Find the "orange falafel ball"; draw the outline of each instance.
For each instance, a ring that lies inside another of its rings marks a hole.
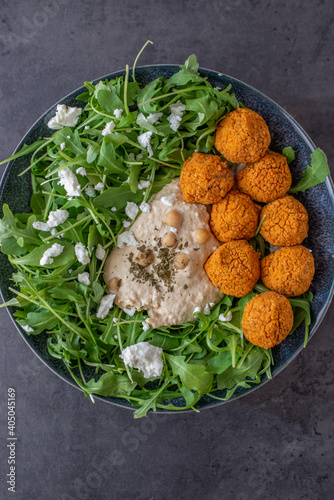
[[[287,336],[292,329],[294,320],[292,308],[287,298],[272,291],[259,294],[250,300],[245,306],[241,324],[244,335],[252,344],[268,349],[282,342]]]
[[[184,163],[180,177],[180,185],[183,195],[184,202],[193,203],[211,204],[220,201],[234,185],[234,179],[228,168],[227,163],[221,161],[220,156],[195,152]]]
[[[229,161],[236,163],[245,163],[258,161],[265,153],[271,141],[269,130],[267,125],[263,118],[256,112],[246,108],[239,108],[231,112],[218,124],[216,132],[215,143],[216,149]]]
[[[207,275],[213,285],[217,287],[222,293],[232,295],[236,297],[241,297],[247,294],[251,290],[258,280],[260,276],[260,272],[259,255],[246,240],[237,240],[228,242],[216,249],[206,262],[204,267]]]
[[[291,185],[292,181],[291,173],[285,156],[271,151],[268,151],[261,159],[253,163],[248,163],[244,169],[236,175],[236,181],[238,188],[241,192],[249,195],[254,200],[260,202],[268,203],[285,196]]]
[[[270,203],[263,207],[260,216],[260,221],[265,216],[259,233],[272,245],[277,246],[291,246],[300,244],[306,238],[308,230],[308,214],[304,206],[297,200],[291,196],[286,196]]]
[[[261,268],[261,277],[263,282],[266,287],[287,297],[292,297],[300,295],[307,291],[309,288],[315,272],[314,259],[310,251],[305,247],[300,245],[289,247],[282,247],[261,260],[260,264]]]
[[[253,237],[257,229],[260,209],[259,206],[252,202],[249,196],[245,195],[234,189],[221,200],[217,203],[213,204],[210,220],[210,226],[211,230],[218,240],[224,242],[241,239],[247,240]]]

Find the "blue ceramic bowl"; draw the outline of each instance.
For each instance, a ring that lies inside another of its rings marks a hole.
[[[327,178],[326,182],[296,196],[305,206],[309,214],[310,231],[308,237],[302,244],[312,250],[315,260],[316,272],[311,287],[314,297],[311,307],[312,319],[309,337],[312,337],[323,319],[333,296],[334,266],[334,234],[332,229],[334,225],[334,196],[332,179]],[[224,88],[230,84],[238,100],[261,115],[268,124],[272,139],[270,148],[280,153],[284,147],[291,146],[296,153],[296,159],[290,166],[292,174],[293,185],[299,181],[302,172],[310,160],[310,154],[315,150],[315,145],[294,119],[274,102],[253,88],[231,77],[209,70],[201,69],[200,73],[215,87]],[[30,212],[31,187],[29,175],[18,178],[18,174],[29,165],[29,158],[23,157],[9,163],[4,174],[0,188],[0,204],[8,203],[14,213]],[[273,349],[274,362],[273,377],[277,376],[295,357],[303,349],[304,329],[303,324],[281,344]],[[46,335],[29,336],[14,322],[15,326],[36,355],[53,371],[64,380],[77,387],[61,361],[51,357],[47,350]],[[136,70],[136,80],[144,85],[161,76],[168,78],[180,68],[175,65],[156,65],[141,67]],[[46,124],[55,113],[56,103],[29,130],[16,149],[17,152],[25,143],[30,144],[41,136],[50,136],[50,130]],[[0,253],[0,287],[3,299],[7,302],[12,296],[8,289],[13,269],[7,260],[7,256]],[[82,86],[58,102],[70,105],[79,105],[75,97],[86,90]],[[224,403],[204,395],[196,406],[200,409],[216,406]],[[268,381],[264,376],[261,383],[249,389],[238,388],[231,401],[256,389]],[[103,401],[131,408],[130,403],[122,399],[100,397]],[[95,81],[113,78],[124,75],[124,71],[118,71]],[[173,401],[178,406],[183,407],[183,399]],[[9,311],[11,318],[15,309],[10,306]],[[217,392],[217,396],[223,396],[225,391]]]

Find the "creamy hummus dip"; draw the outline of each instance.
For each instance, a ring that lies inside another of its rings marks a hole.
[[[149,212],[142,212],[124,237],[118,239],[118,248],[113,249],[105,264],[104,277],[110,293],[116,294],[114,301],[121,309],[147,310],[149,315],[147,322],[151,327],[169,326],[195,321],[194,310],[207,312],[222,299],[222,293],[211,284],[204,270],[204,263],[219,245],[209,228],[209,214],[205,205],[184,203],[178,179],[174,180],[151,198]]]

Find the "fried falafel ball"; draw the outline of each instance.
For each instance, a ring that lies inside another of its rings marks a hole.
[[[211,204],[220,201],[234,185],[234,179],[228,168],[227,163],[221,161],[220,156],[195,152],[184,163],[180,177],[180,185],[183,195],[184,202],[193,203]]]
[[[207,275],[213,285],[217,287],[222,293],[232,295],[236,297],[241,297],[247,294],[251,290],[258,280],[260,276],[260,272],[259,255],[246,240],[237,240],[228,242],[216,249],[206,262],[204,267]]]
[[[216,132],[215,143],[216,149],[229,161],[236,163],[249,163],[257,161],[264,155],[269,146],[271,139],[268,127],[265,121],[258,113],[246,108],[239,108],[231,112],[218,124]]]
[[[252,344],[268,349],[282,342],[287,336],[292,329],[294,320],[292,308],[287,298],[272,291],[259,294],[251,299],[245,306],[241,324],[244,335]]]
[[[210,220],[210,226],[211,230],[218,240],[224,242],[242,239],[248,240],[254,236],[258,225],[260,207],[251,201],[250,196],[240,193],[237,189],[232,189],[223,199],[217,203],[213,204]]]
[[[308,290],[315,273],[314,259],[310,251],[305,247],[300,245],[289,247],[283,247],[279,249],[262,259],[260,263],[261,269],[261,277],[263,282],[266,287],[287,297],[294,297],[302,294]]]
[[[260,231],[260,233],[266,241],[275,246],[291,246],[298,245],[306,238],[308,230],[308,214],[304,206],[297,200],[291,196],[286,196],[270,203],[263,207],[260,216],[260,221],[265,215]]]
[[[236,175],[236,181],[238,189],[243,193],[248,194],[254,200],[259,202],[268,203],[285,196],[291,185],[292,181],[291,173],[285,156],[268,150],[265,155],[259,160],[253,163],[248,163],[244,169]]]

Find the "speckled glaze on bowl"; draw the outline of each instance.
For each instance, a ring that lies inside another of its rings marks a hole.
[[[331,178],[327,178],[326,182],[296,196],[305,206],[309,214],[310,229],[308,238],[302,243],[312,251],[315,259],[316,273],[310,289],[315,296],[311,306],[312,320],[309,337],[311,338],[320,324],[330,304],[333,295],[334,267],[334,232],[334,192]],[[201,75],[206,77],[213,86],[222,89],[231,84],[237,99],[263,116],[269,127],[272,139],[270,149],[280,153],[285,146],[292,146],[296,153],[296,159],[290,166],[292,174],[293,185],[299,181],[302,172],[310,160],[310,153],[315,150],[315,145],[294,119],[273,101],[251,87],[229,76],[205,69],[200,69]],[[30,212],[29,204],[31,195],[30,175],[18,178],[18,174],[29,165],[29,158],[23,157],[9,163],[3,176],[0,188],[0,205],[7,203],[14,213]],[[53,371],[64,380],[77,387],[62,362],[49,356],[46,344],[46,334],[28,336],[13,320],[17,329],[36,355]],[[303,348],[304,329],[301,325],[293,335],[288,337],[282,344],[273,349],[274,360],[273,377],[289,364]],[[136,80],[144,85],[161,76],[168,78],[180,69],[177,65],[155,65],[136,68]],[[56,102],[30,129],[17,147],[16,152],[26,143],[30,144],[41,136],[49,136],[51,131],[46,124],[55,113]],[[4,254],[0,253],[0,286],[2,297],[6,301],[13,297],[8,288],[13,270]],[[84,92],[85,88],[81,87],[62,99],[59,103],[77,106],[81,103],[76,100],[76,96]],[[200,410],[225,403],[204,395],[196,406]],[[258,388],[268,381],[264,376],[260,384],[247,389],[238,388],[230,402]],[[132,408],[130,404],[124,399],[99,397],[101,400],[124,407]],[[123,75],[125,71],[119,71],[98,79],[93,83]],[[183,399],[172,401],[179,407],[183,407]],[[217,391],[216,396],[224,396],[224,391]],[[15,308],[10,307],[9,312],[12,318]],[[171,413],[164,410],[157,410],[162,412]],[[87,370],[87,377],[91,374]]]

